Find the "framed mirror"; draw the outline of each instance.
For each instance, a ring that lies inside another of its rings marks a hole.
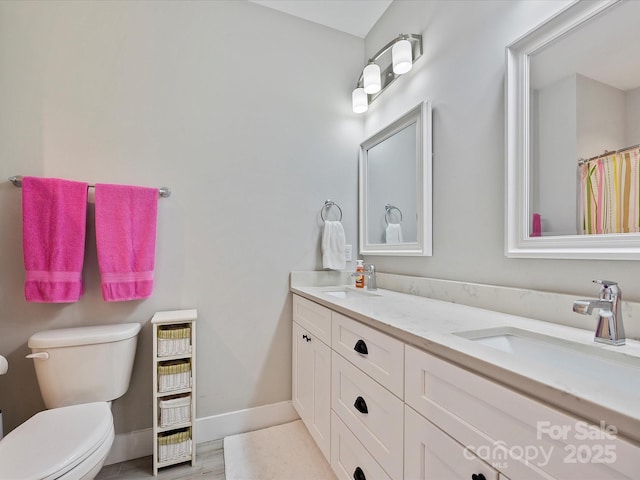
[[[362,255],[429,256],[432,252],[432,167],[431,104],[427,101],[420,104],[361,144],[359,162],[359,250]]]
[[[514,257],[609,259],[640,259],[640,71],[640,37],[637,33],[637,23],[640,18],[640,1],[589,1],[582,0],[572,4],[534,30],[507,47],[506,70],[506,151],[507,163],[506,226],[506,256]]]

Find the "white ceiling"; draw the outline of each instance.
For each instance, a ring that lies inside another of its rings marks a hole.
[[[249,1],[319,24],[359,37],[364,38],[389,6],[393,0],[249,0]]]

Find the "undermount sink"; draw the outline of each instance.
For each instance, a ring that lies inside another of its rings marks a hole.
[[[540,334],[531,331],[510,327],[500,327],[496,328],[456,332],[454,334],[472,341],[513,355],[519,358],[533,361],[548,369],[561,370],[582,376],[601,383],[613,386],[617,389],[633,392],[636,396],[640,395],[640,358],[606,349],[595,345],[589,345]]]
[[[355,287],[347,286],[341,287],[333,287],[324,291],[325,294],[335,297],[340,298],[360,297],[365,296],[380,296],[380,294],[375,291],[371,291],[364,289],[360,289]]]

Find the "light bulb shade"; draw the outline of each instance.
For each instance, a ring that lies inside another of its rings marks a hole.
[[[352,93],[352,107],[354,113],[365,113],[368,109],[368,98],[364,88],[355,88]]]
[[[393,70],[395,74],[404,74],[411,70],[412,66],[412,50],[411,43],[407,40],[399,40],[392,46],[392,54]]]
[[[376,64],[372,63],[367,65],[364,69],[363,73],[363,77],[364,91],[368,94],[375,94],[381,90],[381,82],[380,67]]]

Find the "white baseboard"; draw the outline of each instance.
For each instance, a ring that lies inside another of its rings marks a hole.
[[[291,400],[277,403],[196,419],[195,431],[197,444],[219,439],[229,436],[269,427],[297,420],[299,416],[293,407]],[[108,465],[146,456],[153,455],[153,430],[150,428],[116,435],[113,445],[105,462]]]
[[[196,424],[196,443],[202,443],[226,437],[226,436],[238,434],[282,424],[292,421],[297,420],[299,417],[293,406],[291,401],[286,401],[253,408],[236,411],[218,415],[202,418],[198,418]]]
[[[141,430],[116,435],[113,444],[105,461],[104,465],[109,465],[126,461],[137,458],[148,456],[153,454],[153,430],[150,428]]]

